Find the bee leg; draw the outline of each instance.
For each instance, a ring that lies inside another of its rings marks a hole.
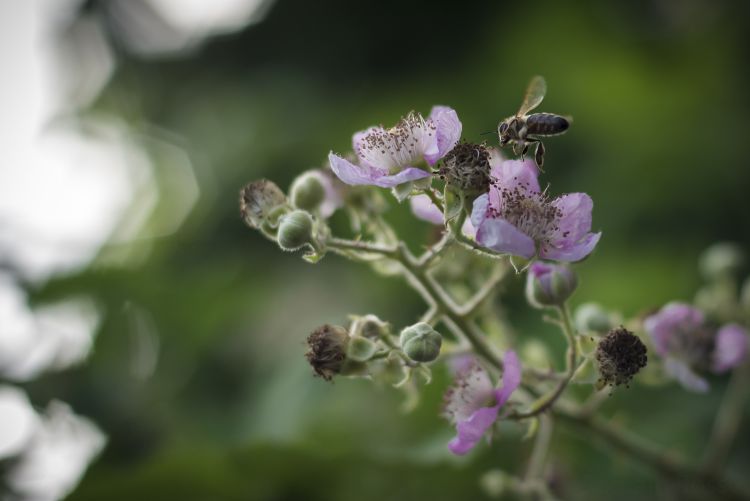
[[[521,154],[522,161],[525,160],[525,155],[527,154],[530,144],[531,143],[525,143]]]
[[[542,141],[537,140],[537,145],[535,151],[535,161],[541,172],[544,172],[543,168],[545,149]]]

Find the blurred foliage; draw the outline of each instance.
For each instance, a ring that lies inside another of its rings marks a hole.
[[[243,227],[237,213],[237,192],[245,182],[266,176],[286,188],[298,172],[321,163],[330,150],[348,150],[351,133],[374,123],[391,123],[411,109],[427,112],[437,102],[457,109],[468,140],[496,139],[479,135],[516,110],[530,75],[544,74],[550,88],[542,110],[574,115],[575,122],[568,135],[547,141],[546,179],[554,192],[585,191],[595,200],[594,227],[605,233],[595,255],[577,267],[583,277],[575,302],[596,301],[631,315],[676,298],[689,300],[700,282],[696,266],[699,251],[714,241],[730,239],[750,249],[750,219],[746,204],[750,175],[744,151],[748,134],[748,3],[723,1],[521,2],[374,2],[278,0],[264,21],[237,34],[212,39],[195,51],[172,58],[137,59],[122,48],[112,32],[119,65],[112,81],[89,114],[112,114],[127,122],[148,152],[148,137],[158,133],[188,151],[202,193],[188,220],[176,233],[128,245],[126,265],[114,268],[102,260],[74,275],[56,278],[32,293],[35,303],[79,293],[92,294],[107,313],[87,365],[26,384],[33,401],[43,403],[55,395],[96,421],[109,436],[109,445],[70,499],[481,499],[477,478],[492,467],[522,472],[531,444],[518,441],[524,430],[509,425],[509,437],[462,460],[450,457],[445,446],[452,430],[438,415],[447,376],[439,373],[414,414],[399,414],[399,395],[361,381],[325,382],[312,378],[302,356],[306,334],[319,323],[344,321],[348,313],[373,313],[399,326],[417,319],[423,307],[418,297],[397,281],[374,276],[364,268],[330,256],[313,267]],[[613,395],[603,412],[670,448],[699,452],[724,384],[716,380],[714,394],[694,397],[676,388],[636,388]],[[654,477],[634,464],[592,447],[590,438],[558,429],[552,455],[564,497],[571,499],[629,499],[654,496]],[[522,335],[544,339],[551,332],[523,302],[519,282],[510,285],[504,305]],[[139,376],[137,349],[144,332],[158,336],[159,358],[154,374]],[[428,240],[433,229],[411,218],[406,207],[397,207],[386,216],[406,233]],[[748,427],[737,438],[731,467],[739,473],[750,467]],[[153,156],[163,209],[174,195],[157,156]],[[88,11],[112,27],[101,2],[89,2]]]

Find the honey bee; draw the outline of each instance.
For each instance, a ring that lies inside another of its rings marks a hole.
[[[549,113],[536,113],[528,115],[530,111],[536,108],[542,101],[546,93],[546,83],[543,77],[536,76],[531,79],[522,103],[518,111],[515,115],[505,119],[498,124],[498,134],[500,146],[504,147],[509,142],[513,144],[513,151],[515,155],[521,154],[522,158],[526,155],[531,144],[536,144],[534,159],[541,171],[544,160],[545,149],[540,137],[554,136],[564,133],[570,126],[571,118]]]

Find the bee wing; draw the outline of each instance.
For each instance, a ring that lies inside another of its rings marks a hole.
[[[527,88],[522,104],[517,113],[517,116],[521,116],[525,115],[530,111],[537,107],[542,101],[546,93],[547,85],[546,87],[546,82],[542,76],[534,76],[531,80]]]

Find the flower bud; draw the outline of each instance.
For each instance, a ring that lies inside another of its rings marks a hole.
[[[279,225],[278,238],[278,244],[282,250],[291,251],[295,251],[308,244],[313,245],[314,243],[312,234],[313,228],[313,221],[310,214],[301,210],[295,210],[281,218]]]
[[[309,348],[306,354],[306,358],[313,368],[316,374],[329,382],[336,374],[341,373],[347,358],[347,352],[350,338],[347,332],[343,327],[327,324],[318,328],[308,337],[307,341]]]
[[[248,184],[240,191],[240,209],[241,215],[246,224],[252,228],[257,229],[268,219],[271,212],[280,207],[286,206],[286,197],[276,184],[266,179],[262,179]]]
[[[566,265],[540,262],[535,262],[530,267],[528,271],[526,289],[527,300],[534,306],[540,308],[547,306],[561,306],[571,296],[577,285],[577,277],[570,267]]]
[[[436,359],[439,355],[442,342],[442,336],[428,324],[423,321],[403,329],[400,335],[400,344],[403,351],[409,358],[417,362],[430,362]]]
[[[358,362],[364,362],[370,359],[376,353],[377,346],[372,340],[359,336],[351,336],[349,342],[347,352],[347,357]]]
[[[352,317],[352,323],[350,327],[350,330],[353,336],[360,336],[373,339],[376,339],[390,334],[390,326],[388,323],[381,320],[376,316],[372,314],[369,314],[361,317]]]
[[[613,326],[608,312],[598,304],[594,303],[584,303],[575,310],[574,319],[576,327],[579,332],[588,332],[605,333],[609,331]]]
[[[622,384],[628,384],[635,374],[647,365],[647,349],[643,342],[631,332],[623,327],[619,327],[611,330],[598,344],[596,354],[600,377],[598,384],[600,388],[606,385],[615,386]]]
[[[704,277],[708,280],[714,280],[732,276],[738,274],[745,263],[745,254],[739,246],[733,243],[725,242],[721,242],[712,245],[703,252],[699,259],[699,268]]]
[[[290,197],[292,205],[296,208],[308,211],[313,211],[319,208],[326,196],[326,192],[321,179],[321,173],[314,171],[308,171],[297,177],[293,182],[290,189]]]

